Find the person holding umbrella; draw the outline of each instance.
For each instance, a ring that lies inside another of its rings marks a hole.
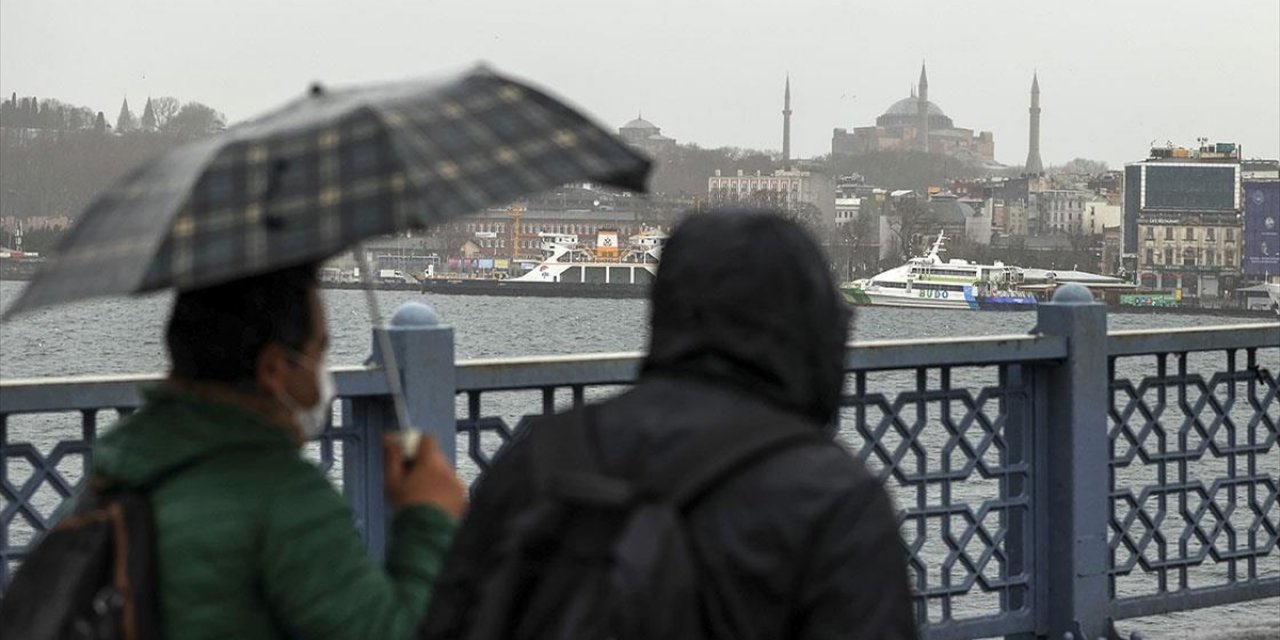
[[[651,163],[600,127],[548,95],[484,68],[445,82],[403,82],[339,91],[313,87],[309,95],[261,118],[177,149],[126,176],[93,203],[4,317],[88,297],[175,288],[179,291],[166,334],[172,367],[166,383],[145,392],[143,406],[97,440],[92,460],[93,484],[114,485],[148,494],[154,515],[159,612],[164,636],[176,638],[409,638],[425,613],[435,574],[466,502],[464,489],[430,438],[417,443],[413,465],[405,466],[397,437],[386,441],[385,480],[389,503],[395,508],[385,567],[367,556],[346,504],[320,471],[299,458],[299,445],[321,433],[328,421],[334,390],[324,359],[328,338],[316,283],[316,264],[341,251],[356,246],[370,237],[426,227],[569,182],[585,180],[641,191]],[[388,388],[402,432],[413,434],[386,332],[377,329]],[[369,298],[375,328],[381,323],[371,292]]]
[[[422,618],[440,562],[466,503],[466,490],[430,437],[421,439],[414,464],[406,468],[398,441],[389,435],[385,451],[385,488],[393,513],[385,570],[370,558],[353,524],[349,506],[318,469],[297,454],[300,446],[324,430],[333,402],[333,385],[324,363],[328,337],[313,266],[307,265],[178,294],[166,333],[172,368],[167,382],[146,391],[144,405],[105,434],[95,445],[91,471],[98,480],[133,486],[156,485],[150,493],[157,535],[157,583],[161,596],[161,619],[169,637],[405,638]]]

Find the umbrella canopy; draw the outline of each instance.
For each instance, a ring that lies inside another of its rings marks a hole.
[[[137,169],[100,196],[62,240],[55,253],[5,315],[90,297],[142,292],[166,288],[193,289],[293,265],[323,260],[366,238],[435,224],[576,180],[589,180],[637,191],[643,190],[650,162],[584,116],[542,92],[482,68],[446,82],[406,82],[332,91],[314,87],[310,94],[260,118],[173,151]]]

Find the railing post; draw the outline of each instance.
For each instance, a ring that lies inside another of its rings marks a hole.
[[[456,469],[456,420],[455,409],[456,385],[454,335],[451,327],[441,324],[438,316],[430,306],[417,302],[407,302],[399,307],[393,315],[388,330],[391,344],[396,356],[401,376],[401,383],[410,422],[409,427],[434,436],[447,459]]]
[[[1041,587],[1047,591],[1047,626],[1050,638],[1084,640],[1109,637],[1112,633],[1108,580],[1108,553],[1107,528],[1111,509],[1108,494],[1109,452],[1107,421],[1107,322],[1105,305],[1095,302],[1087,287],[1069,283],[1057,289],[1051,302],[1038,306],[1038,329],[1044,335],[1058,335],[1067,338],[1068,353],[1064,363],[1047,367],[1044,401],[1048,404],[1040,434],[1048,442],[1039,472],[1048,474],[1047,482],[1036,483],[1047,489],[1047,494],[1035,497],[1046,502],[1046,509],[1039,511],[1050,519],[1050,527],[1036,527],[1048,537],[1037,545],[1045,545],[1047,565],[1041,573]]]
[[[410,428],[435,436],[443,453],[455,468],[456,432],[455,408],[456,382],[453,331],[440,323],[438,315],[427,304],[408,302],[399,307],[393,315],[386,331],[400,375],[400,384],[406,405]],[[380,398],[366,398],[351,402],[353,418],[360,427],[364,444],[362,495],[366,541],[372,558],[382,560],[384,554],[390,514],[383,493],[382,432],[398,427],[392,400],[384,396]],[[374,332],[371,362],[380,365],[382,361],[379,337]]]

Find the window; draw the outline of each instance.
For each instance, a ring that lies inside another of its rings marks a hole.
[[[1146,264],[1150,265],[1154,263],[1154,249],[1148,248],[1146,251]]]
[[[1211,241],[1216,241],[1215,234],[1215,228],[1210,227],[1206,229],[1206,240]]]
[[[1228,242],[1234,242],[1234,229],[1228,227],[1225,231],[1225,240]]]
[[[1152,227],[1146,227],[1146,240],[1154,241],[1155,237],[1154,228]]]
[[[1197,261],[1197,250],[1193,248],[1187,248],[1183,250],[1183,266],[1195,266]]]
[[[1236,268],[1235,257],[1234,251],[1229,249],[1224,251],[1224,255],[1223,262],[1224,266],[1231,268]]]
[[[1185,240],[1195,240],[1195,229],[1192,227],[1187,227],[1185,230]]]
[[[1210,266],[1216,265],[1216,251],[1213,249],[1206,249],[1205,254],[1204,264]]]
[[[1174,240],[1174,231],[1173,227],[1166,227],[1165,240]]]
[[[1164,253],[1164,264],[1174,264],[1173,252],[1173,248],[1165,248]]]

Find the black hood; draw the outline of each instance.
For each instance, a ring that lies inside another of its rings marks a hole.
[[[836,415],[843,378],[843,361],[851,311],[838,293],[820,247],[799,225],[772,211],[724,209],[690,216],[678,226],[664,248],[652,295],[651,341],[642,374],[701,378],[727,384],[825,425]]]

